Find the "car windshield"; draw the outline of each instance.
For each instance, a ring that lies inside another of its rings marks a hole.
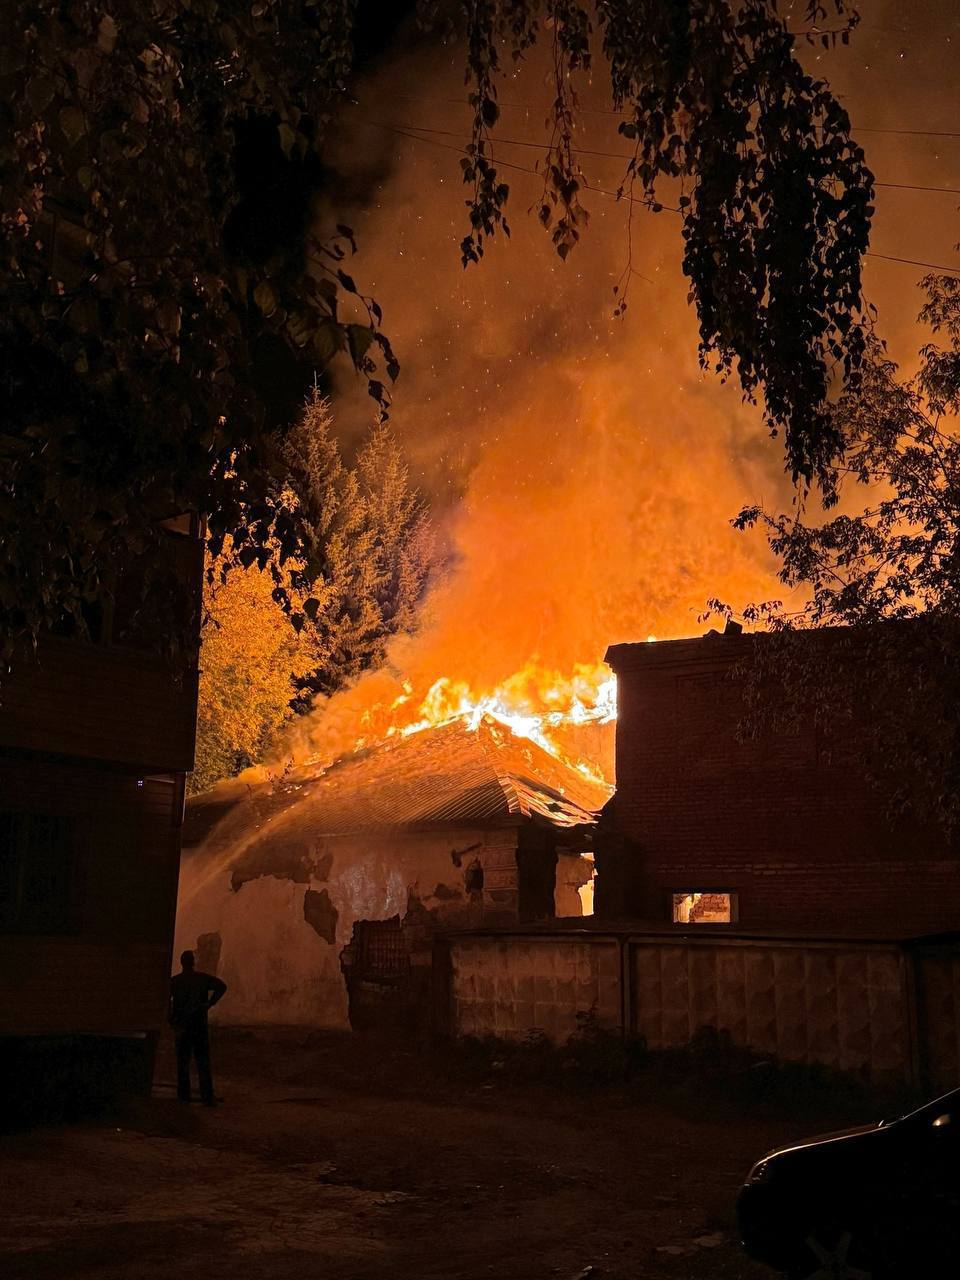
[[[960,1102],[960,1089],[956,1089],[927,1102],[915,1110],[882,1120],[880,1127],[886,1127],[902,1121],[907,1122],[913,1120],[922,1121],[931,1120],[941,1113],[954,1111]]]

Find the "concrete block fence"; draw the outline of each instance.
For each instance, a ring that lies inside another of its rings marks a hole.
[[[519,1037],[537,1028],[561,1043],[577,1028],[577,1015],[593,1009],[602,1026],[644,1039],[652,1050],[686,1045],[702,1026],[725,1031],[735,1043],[785,1062],[817,1063],[884,1083],[905,1083],[937,1091],[960,1085],[960,941],[917,942],[757,937],[731,934],[697,937],[623,931],[524,930],[473,931],[448,936],[446,1017],[455,1034]]]

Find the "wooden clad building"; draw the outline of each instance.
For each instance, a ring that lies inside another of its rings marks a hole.
[[[105,624],[95,642],[52,636],[43,637],[36,655],[24,656],[0,682],[0,1078],[5,1110],[15,1116],[21,1091],[26,1106],[31,1086],[41,1074],[67,1094],[101,1089],[118,1063],[145,1084],[150,1078],[156,1037],[165,1021],[177,888],[185,775],[193,766],[196,710],[196,671],[157,656],[156,645],[117,642],[117,632]],[[203,556],[199,525],[193,521],[186,533],[170,533],[171,550],[186,581],[199,587]]]

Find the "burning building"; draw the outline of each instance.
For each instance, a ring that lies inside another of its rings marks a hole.
[[[350,754],[330,765],[306,764],[273,781],[231,780],[188,802],[178,917],[178,946],[196,948],[200,966],[218,972],[230,986],[228,1017],[233,1023],[301,1023],[328,1027],[363,1022],[373,1005],[385,1002],[423,1009],[423,986],[429,983],[434,937],[438,930],[530,921],[589,912],[593,876],[592,838],[596,816],[610,790],[486,714],[391,736],[379,745]]]

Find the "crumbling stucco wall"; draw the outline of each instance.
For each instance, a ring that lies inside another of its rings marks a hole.
[[[507,853],[516,840],[516,829],[478,830],[450,829],[320,837],[293,830],[287,840],[253,838],[231,849],[212,839],[198,848],[185,850],[181,870],[175,951],[197,947],[203,935],[220,935],[218,974],[228,984],[229,992],[212,1017],[228,1024],[303,1024],[321,1027],[348,1027],[347,990],[340,967],[340,954],[358,920],[384,920],[398,914],[409,925],[414,944],[425,946],[435,926],[477,927],[491,916],[486,879],[481,893],[468,891],[477,864],[506,891]]]

